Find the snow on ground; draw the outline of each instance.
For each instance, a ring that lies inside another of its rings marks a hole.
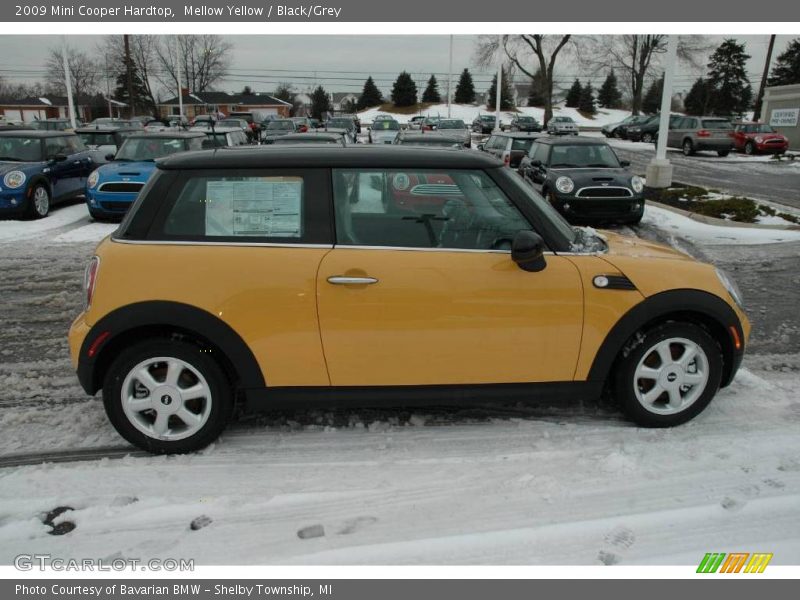
[[[88,218],[88,211],[84,203],[63,207],[56,207],[47,218],[34,221],[27,221],[15,219],[0,220],[0,242],[6,242],[39,235],[46,235],[57,229],[67,226]]]
[[[682,238],[705,245],[756,244],[763,244],[800,241],[800,230],[791,230],[745,227],[729,227],[707,224],[668,210],[647,204],[642,223],[658,228],[672,238]]]
[[[565,107],[554,107],[554,116],[569,116],[580,126],[595,127],[599,128],[606,124],[618,122],[630,115],[630,111],[614,109],[599,109],[594,118],[587,118],[580,114],[577,109]],[[418,115],[447,117],[448,113],[447,104],[435,104],[422,111],[408,115],[383,111],[377,108],[368,109],[357,113],[363,124],[371,123],[379,114],[388,114],[401,123],[405,123],[413,117]],[[475,105],[451,104],[451,118],[461,119],[469,125],[479,114],[494,114],[494,111],[488,110],[485,105]],[[544,120],[544,109],[536,107],[518,107],[516,112],[502,111],[501,118],[501,123],[509,123],[515,116],[522,115],[533,116],[542,124]]]

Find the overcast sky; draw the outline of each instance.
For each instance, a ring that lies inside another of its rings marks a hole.
[[[402,70],[410,71],[421,88],[431,72],[447,74],[449,55],[449,36],[370,36],[366,35],[328,36],[295,35],[279,36],[241,36],[229,35],[225,37],[233,45],[230,77],[216,88],[228,91],[240,91],[245,84],[258,91],[271,92],[279,81],[291,81],[298,90],[308,89],[314,82],[323,84],[328,91],[359,91],[367,75],[373,75],[382,91],[388,92],[395,77]],[[0,77],[31,83],[42,79],[41,69],[49,48],[61,45],[61,36],[24,36],[0,35]],[[752,56],[748,65],[748,73],[755,86],[760,78],[766,54],[768,35],[758,36],[734,36],[746,43],[746,51]],[[477,36],[454,36],[453,78],[465,67],[474,70],[474,52]],[[564,81],[577,76],[585,77],[598,74],[581,68],[575,60],[563,62],[558,75]],[[91,52],[95,51],[101,36],[76,36],[68,37],[70,46]],[[687,89],[699,74],[680,67],[675,90]],[[488,89],[490,74],[475,74],[477,91]],[[773,59],[785,48],[792,36],[778,36]],[[714,36],[710,39],[717,45],[726,36]],[[440,91],[444,91],[444,77],[440,77]],[[517,80],[524,83],[526,78],[520,75]]]

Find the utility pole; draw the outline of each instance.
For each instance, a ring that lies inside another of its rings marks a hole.
[[[108,58],[108,53],[105,56],[105,77],[106,81],[107,93],[106,97],[108,105],[108,114],[109,118],[113,118],[113,114],[111,98],[110,85],[110,76]]]
[[[449,65],[447,85],[447,114],[448,118],[451,118],[451,92],[452,78],[453,56],[453,36],[452,33],[449,37]]]
[[[646,171],[647,186],[653,188],[668,188],[672,183],[673,166],[666,157],[666,148],[669,126],[674,75],[677,58],[677,50],[678,36],[671,33],[668,37],[667,53],[665,59],[666,66],[664,73],[659,129],[655,156],[648,165]]]
[[[501,101],[502,77],[502,55],[501,53],[498,62],[496,89],[496,116],[495,131],[501,131],[500,121]],[[498,36],[498,52],[502,47],[502,36]]]
[[[178,90],[179,110],[179,115],[182,119],[183,115],[183,106],[181,78],[181,65],[180,48],[179,39],[176,35],[176,78]]]
[[[124,39],[124,46],[126,67],[127,79],[127,87],[129,107],[129,117],[134,117],[134,107],[133,84],[132,62],[130,52],[129,41],[129,37],[126,33],[123,37]]]
[[[753,121],[757,122],[760,121],[760,113],[761,115],[763,97],[768,77],[770,64],[776,36],[774,33],[770,37],[765,64],[757,97],[754,108],[754,112]]]
[[[66,36],[63,36],[63,45],[62,54],[65,77],[65,85],[68,104],[69,118],[72,130],[76,128],[76,120],[75,109],[72,92],[72,87],[71,76],[68,61],[68,49],[66,40]]]

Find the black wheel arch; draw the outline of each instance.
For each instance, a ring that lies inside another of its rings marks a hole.
[[[744,352],[744,336],[741,323],[737,315],[728,303],[714,294],[694,289],[680,289],[662,292],[649,297],[629,310],[615,325],[609,332],[598,350],[586,380],[597,382],[608,382],[619,357],[629,343],[634,340],[637,333],[667,321],[681,321],[694,323],[706,329],[719,344],[722,351],[723,367],[721,387],[726,387],[732,380],[741,362]],[[740,348],[736,349],[736,339],[730,327],[733,327],[740,342]]]
[[[50,196],[51,203],[54,201],[52,184],[48,177],[42,174],[38,174],[31,177],[27,190],[26,197],[28,199],[32,198],[33,191],[36,186],[42,183],[46,188]]]
[[[129,305],[115,310],[100,319],[92,328],[82,343],[78,363],[78,378],[85,391],[92,395],[102,388],[106,372],[122,348],[146,339],[178,337],[195,343],[201,351],[212,353],[237,389],[265,388],[264,376],[251,350],[237,332],[226,323],[211,313],[190,305],[168,301],[147,301]],[[93,356],[88,355],[94,344],[95,350]]]

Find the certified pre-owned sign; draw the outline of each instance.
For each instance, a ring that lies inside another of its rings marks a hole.
[[[800,115],[800,108],[789,108],[787,109],[773,109],[771,112],[770,120],[769,124],[774,127],[793,127],[798,125],[798,119]]]

